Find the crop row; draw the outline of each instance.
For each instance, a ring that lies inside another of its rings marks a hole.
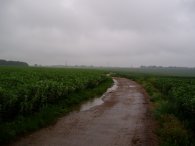
[[[51,104],[58,102],[61,98],[65,98],[71,93],[76,92],[80,90],[88,88],[92,88],[96,86],[101,82],[105,80],[106,78],[102,71],[93,70],[75,69],[39,68],[11,68],[5,67],[0,69],[0,123],[2,122],[11,121],[15,118],[19,116],[24,116],[35,113],[39,111],[43,108]]]
[[[190,128],[191,129],[195,132],[195,124],[194,126],[195,120],[195,79],[193,78],[159,78],[154,82],[154,86],[158,89],[160,90],[160,92],[164,94],[166,98],[165,100],[166,100],[170,103],[171,111],[170,109],[170,114],[173,114],[180,118],[182,120],[186,122]]]

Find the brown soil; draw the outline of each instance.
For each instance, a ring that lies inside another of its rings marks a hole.
[[[148,97],[144,89],[138,84],[130,80],[122,78],[115,78],[118,82],[118,87],[116,90],[109,93],[105,95],[103,104],[92,108],[88,110],[84,111],[77,112],[73,112],[68,115],[64,117],[59,119],[55,125],[40,130],[15,142],[12,146],[156,146],[157,142],[154,134],[153,133],[154,128],[149,111],[149,106]]]

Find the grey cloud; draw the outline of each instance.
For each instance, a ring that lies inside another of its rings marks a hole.
[[[147,0],[120,0],[60,0],[56,1],[50,0],[2,0],[0,3],[0,58],[26,61],[32,64],[36,63],[45,65],[54,64],[64,64],[67,62],[72,65],[76,64],[97,65],[124,66],[152,65],[179,66],[194,66],[195,59],[195,44],[194,40],[195,36],[195,12],[194,10],[195,4],[193,0]]]

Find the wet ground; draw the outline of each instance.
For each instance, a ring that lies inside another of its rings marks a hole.
[[[82,104],[77,108],[74,110],[81,111],[85,111],[90,109],[96,106],[100,105],[104,103],[104,99],[106,96],[108,94],[114,91],[118,88],[118,83],[116,79],[113,79],[114,83],[112,87],[108,88],[106,92],[100,97],[97,97],[90,100],[86,102],[85,102]]]
[[[90,103],[85,104],[82,106],[80,111],[75,111],[64,117],[59,119],[55,125],[43,129],[21,139],[13,144],[13,146],[155,146],[156,143],[153,132],[153,128],[150,115],[148,111],[149,105],[147,96],[143,88],[138,84],[134,82],[127,79],[121,78],[115,78],[115,87],[107,91],[100,99],[96,99]]]

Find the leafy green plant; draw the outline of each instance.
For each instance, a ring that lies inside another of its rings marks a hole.
[[[54,68],[31,68],[1,67],[0,70],[0,137],[0,143],[6,142],[18,135],[31,131],[35,130],[48,124],[54,121],[58,117],[63,114],[66,113],[72,109],[72,107],[89,98],[91,98],[95,95],[103,93],[112,83],[111,77],[107,77],[104,71],[88,69]]]

